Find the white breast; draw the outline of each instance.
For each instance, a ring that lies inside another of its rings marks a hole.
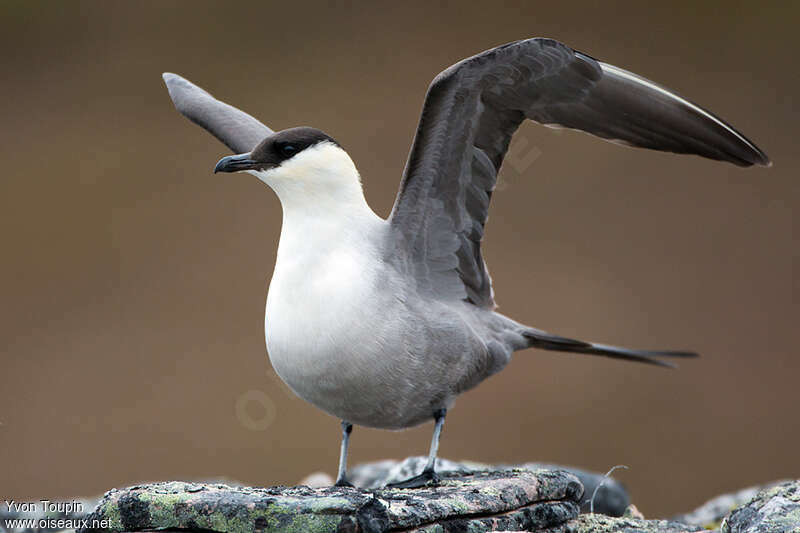
[[[278,259],[268,294],[265,323],[268,353],[274,369],[296,394],[324,410],[341,418],[354,418],[359,410],[369,405],[352,406],[369,396],[365,389],[374,387],[380,383],[385,372],[380,363],[384,352],[380,334],[376,334],[386,309],[380,309],[383,294],[378,285],[379,271],[374,249],[365,242],[356,247],[347,241],[372,230],[365,228],[345,239],[345,245],[331,245],[333,236],[322,227],[302,240],[285,227],[281,239]]]
[[[283,253],[283,239],[268,295],[265,324],[268,349],[277,371],[302,368],[305,373],[322,373],[327,365],[322,359],[323,352],[330,352],[350,341],[357,333],[362,316],[375,288],[375,272],[367,266],[370,260],[353,249],[327,250],[318,255],[309,253],[288,255]],[[313,247],[315,239],[309,239],[308,246]]]

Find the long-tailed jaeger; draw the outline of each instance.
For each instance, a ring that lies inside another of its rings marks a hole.
[[[364,199],[359,172],[345,149],[327,133],[306,126],[276,132],[242,111],[221,102],[177,74],[162,75],[177,110],[215,136],[238,155],[223,157],[213,172],[248,172],[272,188],[282,202],[283,219],[277,258],[267,298],[265,328],[268,353],[275,371],[297,395],[342,421],[343,438],[336,485],[348,485],[345,465],[352,424],[396,430],[435,420],[428,462],[420,474],[393,486],[410,488],[437,481],[435,459],[445,415],[457,396],[507,366],[514,351],[532,348],[596,355],[667,366],[659,357],[692,356],[691,352],[636,350],[562,337],[532,328],[496,312],[492,284],[480,247],[492,192],[512,135],[524,119],[580,130],[613,142],[664,151],[694,154],[743,166],[771,164],[765,153],[725,121],[660,85],[549,39],[537,38],[508,43],[461,61],[438,74],[430,85],[395,203],[388,220],[375,214]]]

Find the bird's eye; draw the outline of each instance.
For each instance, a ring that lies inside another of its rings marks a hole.
[[[281,154],[285,157],[291,157],[297,153],[298,149],[296,145],[290,144],[284,144],[279,147]]]

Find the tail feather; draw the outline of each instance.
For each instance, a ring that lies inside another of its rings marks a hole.
[[[659,359],[661,357],[698,357],[696,352],[682,351],[637,350],[601,344],[593,343],[562,337],[532,328],[529,328],[522,332],[523,337],[528,341],[528,346],[547,350],[596,355],[612,358],[639,362],[666,367],[674,368],[678,367],[673,363]]]

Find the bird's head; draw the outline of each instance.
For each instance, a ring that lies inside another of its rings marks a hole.
[[[250,152],[242,154],[224,157],[215,165],[214,172],[236,172],[245,171],[254,175],[275,190],[282,202],[303,197],[307,201],[309,196],[320,196],[328,199],[350,194],[354,185],[360,193],[360,179],[354,164],[349,156],[333,138],[320,130],[308,127],[297,127],[276,132],[267,137]]]

